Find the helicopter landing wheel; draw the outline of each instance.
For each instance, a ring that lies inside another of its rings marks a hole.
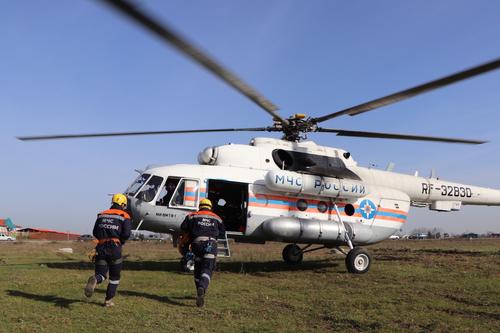
[[[303,253],[300,247],[295,244],[288,244],[283,250],[282,255],[284,262],[290,265],[295,265],[301,263],[303,259]]]
[[[347,269],[350,273],[357,274],[363,274],[369,271],[371,265],[372,259],[371,255],[365,250],[362,248],[356,247],[351,250],[348,253],[345,260]]]

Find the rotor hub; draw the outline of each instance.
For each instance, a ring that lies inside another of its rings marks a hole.
[[[285,124],[280,121],[275,119],[273,126],[269,128],[269,131],[276,132],[283,132],[283,136],[282,139],[284,140],[296,142],[307,139],[307,133],[317,131],[317,125],[313,118],[308,117],[304,114],[295,114],[287,119],[288,123],[289,124]]]

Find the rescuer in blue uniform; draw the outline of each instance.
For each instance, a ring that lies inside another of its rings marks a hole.
[[[221,237],[225,237],[225,228],[221,218],[216,214],[211,211],[212,207],[212,202],[208,199],[201,199],[199,206],[199,211],[190,214],[186,217],[181,225],[181,230],[185,232],[188,236],[191,244],[191,250],[195,256],[194,280],[197,292],[196,305],[201,308],[204,304],[204,297],[212,276],[216,264],[217,248],[217,238]]]
[[[111,208],[99,213],[93,229],[93,235],[98,239],[98,245],[96,246],[95,267],[95,274],[89,277],[87,284],[84,291],[87,297],[91,297],[97,284],[101,283],[105,280],[109,270],[109,283],[107,287],[104,305],[106,307],[114,306],[113,298],[119,285],[122,266],[122,245],[129,239],[131,232],[131,219],[129,214],[126,210],[127,206],[127,197],[121,193],[113,195]]]

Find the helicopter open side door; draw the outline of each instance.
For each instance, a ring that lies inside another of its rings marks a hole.
[[[235,182],[215,179],[207,179],[207,188],[208,198],[213,202],[213,211],[222,218],[227,231],[231,234],[244,234],[246,230],[247,224],[248,194],[248,184],[246,183]]]

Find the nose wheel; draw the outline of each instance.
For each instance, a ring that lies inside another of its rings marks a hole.
[[[362,248],[356,247],[349,251],[346,257],[345,261],[347,269],[350,273],[359,274],[363,274],[369,271],[371,265],[372,259],[371,255],[365,250]]]

